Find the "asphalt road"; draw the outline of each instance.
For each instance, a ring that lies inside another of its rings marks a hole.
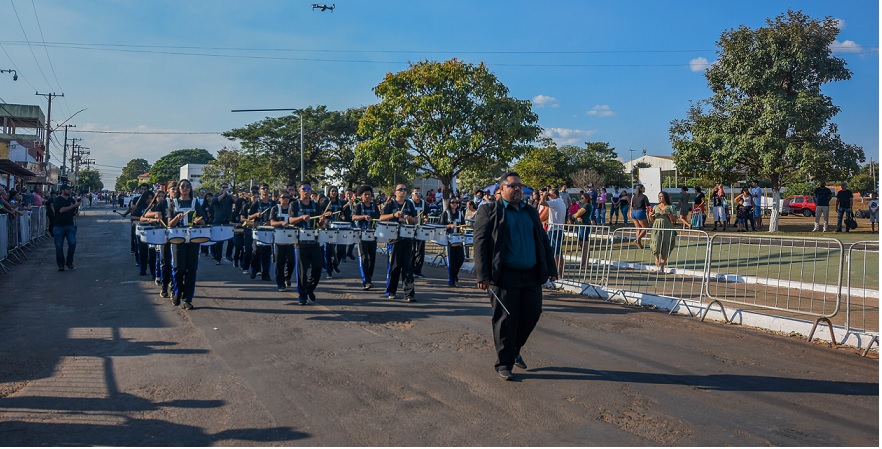
[[[879,358],[862,358],[853,350],[808,343],[801,339],[554,292],[546,294],[542,319],[523,353],[529,369],[516,371],[516,382],[504,382],[495,374],[488,298],[472,286],[448,289],[444,269],[428,268],[426,279],[417,281],[416,304],[384,300],[381,289],[362,292],[355,262],[347,261],[336,279],[320,281],[317,304],[299,306],[293,293],[277,293],[274,282],[252,281],[229,263],[219,266],[204,257],[200,262],[195,311],[183,311],[158,295],[158,287],[138,274],[128,246],[128,224],[107,209],[96,207],[79,219],[76,271],[56,272],[53,245],[47,241],[28,254],[28,260],[0,278],[0,442],[4,446],[78,445],[291,446],[706,446],[879,446]],[[377,267],[378,279],[385,271],[382,256]]]

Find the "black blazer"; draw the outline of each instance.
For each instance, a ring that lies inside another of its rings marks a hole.
[[[478,207],[474,229],[475,271],[478,282],[489,280],[493,285],[498,285],[502,270],[502,253],[509,238],[507,226],[504,225],[505,219],[505,209],[501,200]],[[522,206],[528,213],[532,219],[537,262],[538,278],[543,284],[550,277],[558,277],[556,265],[553,258],[549,237],[543,228],[536,209],[522,201]]]

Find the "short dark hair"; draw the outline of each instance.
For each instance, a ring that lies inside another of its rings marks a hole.
[[[360,196],[365,192],[369,192],[373,193],[373,189],[371,186],[367,185],[362,185],[357,189],[356,193],[359,197]]]
[[[266,188],[268,191],[270,187],[267,183],[262,183],[260,186],[260,188]]]
[[[510,177],[515,176],[519,178],[520,178],[520,176],[517,172],[511,171],[509,171],[502,175],[500,179],[500,183],[506,182],[506,180]]]
[[[299,183],[298,187],[301,187],[305,185],[311,186],[311,183],[309,181],[303,180]]]

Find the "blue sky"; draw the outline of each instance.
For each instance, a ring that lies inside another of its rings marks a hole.
[[[533,100],[542,128],[559,143],[608,142],[623,160],[630,160],[630,149],[661,155],[670,155],[669,121],[685,117],[690,101],[710,97],[701,64],[716,61],[716,43],[723,31],[743,25],[754,29],[791,8],[801,10],[814,18],[833,17],[842,22],[837,53],[854,73],[850,81],[828,84],[824,90],[843,111],[835,118],[844,141],[862,146],[869,157],[879,160],[879,6],[877,1],[749,1],[727,2],[687,1],[471,1],[337,0],[334,13],[311,10],[312,1],[140,0],[10,0],[0,4],[0,69],[16,69],[19,81],[0,73],[0,102],[47,105],[35,92],[65,93],[53,103],[52,120],[57,123],[86,108],[69,122],[77,125],[70,136],[81,138],[110,186],[128,161],[139,156],[151,163],[174,149],[198,147],[214,152],[233,143],[216,134],[195,134],[227,131],[278,113],[231,113],[232,109],[280,108],[324,105],[338,110],[376,103],[372,90],[386,73],[406,70],[408,61],[459,59],[474,63],[485,62],[516,98]],[[51,159],[58,161],[62,153],[60,144],[53,144]]]

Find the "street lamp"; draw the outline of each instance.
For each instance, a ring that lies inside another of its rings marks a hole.
[[[16,70],[12,69],[0,69],[0,73],[13,73],[13,81],[17,81],[18,77]]]
[[[302,109],[286,108],[281,109],[249,109],[231,110],[231,112],[260,112],[281,111],[285,111],[300,112],[300,158],[301,180],[306,180],[304,154],[304,134],[303,111]]]
[[[633,149],[630,149],[631,158],[629,166],[629,169],[631,177],[631,187],[633,190],[634,184],[634,174]]]

